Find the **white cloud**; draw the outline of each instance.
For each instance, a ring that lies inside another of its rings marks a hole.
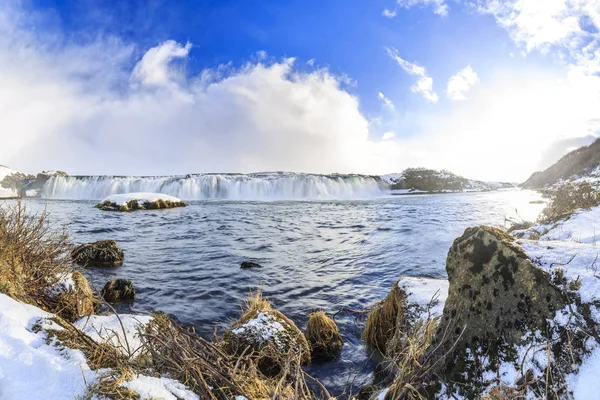
[[[358,99],[343,88],[348,78],[335,76],[325,69],[303,72],[296,69],[294,59],[267,62],[255,61],[238,69],[225,65],[190,76],[184,68],[192,45],[168,41],[142,52],[116,38],[103,38],[87,44],[77,45],[62,39],[59,32],[53,31],[46,34],[30,29],[30,15],[2,5],[0,12],[0,161],[14,168],[34,172],[44,169],[62,169],[74,174],[168,174],[198,172],[284,170],[324,173],[331,172],[351,172],[376,173],[388,165],[394,151],[377,137],[369,139],[369,122],[360,111]]]
[[[170,87],[174,88],[179,82],[186,78],[184,71],[173,67],[173,61],[176,59],[186,59],[192,46],[189,42],[184,46],[172,40],[168,40],[160,45],[148,50],[134,68],[131,77],[132,83],[145,86],[166,87]]]
[[[395,107],[392,101],[388,98],[381,92],[379,92],[378,95],[378,97],[385,107],[391,110],[394,110],[395,108]]]
[[[433,90],[433,79],[429,76],[428,76],[425,68],[417,64],[408,62],[400,57],[397,50],[393,48],[386,48],[389,55],[391,57],[409,74],[413,76],[417,76],[418,78],[417,82],[411,87],[411,92],[422,94],[425,99],[431,102],[436,103],[438,100],[438,96]]]
[[[481,13],[493,15],[499,24],[508,31],[514,41],[525,48],[529,52],[536,49],[545,52],[556,49],[568,62],[590,74],[600,73],[600,0],[473,0],[468,3]]]
[[[387,131],[389,132],[385,132],[382,136],[382,140],[388,140],[393,139],[396,135],[397,134],[393,131]]]
[[[478,77],[469,64],[468,66],[463,69],[449,79],[447,87],[447,95],[450,99],[455,100],[466,100],[467,98],[464,93],[468,92],[478,81]]]
[[[415,6],[423,6],[432,7],[435,13],[442,16],[446,16],[448,13],[448,6],[445,0],[397,0],[398,4],[403,7],[408,8]]]
[[[396,10],[394,10],[392,11],[386,8],[386,9],[383,10],[382,15],[383,16],[391,19],[395,17],[396,17],[397,13]]]
[[[314,57],[313,59],[309,59],[306,63],[308,65],[312,67],[313,65],[314,67],[315,61]]]

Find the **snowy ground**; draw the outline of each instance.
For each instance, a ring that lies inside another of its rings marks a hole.
[[[0,400],[42,399],[71,400],[85,396],[88,385],[93,385],[107,370],[91,371],[82,351],[66,348],[48,337],[46,329],[63,329],[50,320],[53,315],[33,306],[21,303],[0,293]],[[199,397],[190,391],[181,383],[166,377],[160,378],[138,375],[133,379],[122,384],[140,395],[141,399],[188,400],[199,400]],[[120,324],[115,316],[96,316],[87,321],[81,320],[76,323],[95,340],[114,340],[110,333],[117,332],[124,338]],[[147,323],[150,317],[126,315],[121,317],[128,340],[135,345],[139,340],[135,335],[140,324]]]

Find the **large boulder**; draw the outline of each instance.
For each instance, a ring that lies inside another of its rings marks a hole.
[[[446,267],[449,281],[449,293],[437,334],[438,350],[441,354],[449,352],[442,372],[447,381],[456,382],[470,381],[470,385],[463,385],[467,397],[480,396],[476,389],[469,391],[469,387],[477,388],[478,379],[483,380],[482,372],[483,364],[491,371],[497,370],[500,365],[507,362],[518,363],[516,348],[526,343],[525,337],[533,332],[550,332],[549,323],[566,304],[564,292],[553,283],[550,275],[533,264],[521,248],[514,244],[511,236],[495,228],[481,226],[467,229],[463,235],[455,240],[448,254]]]
[[[280,312],[272,308],[269,302],[258,296],[251,300],[248,308],[241,318],[232,325],[223,336],[222,342],[226,351],[231,354],[238,355],[253,353],[261,372],[268,376],[275,376],[292,363],[306,364],[311,361],[310,348],[304,335],[293,322]]]
[[[91,243],[83,244],[74,249],[71,253],[72,260],[76,263],[83,266],[95,266],[110,267],[120,265],[124,262],[124,253],[117,245],[115,241],[111,240],[104,240]]]

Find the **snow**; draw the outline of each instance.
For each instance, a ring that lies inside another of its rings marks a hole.
[[[593,400],[598,399],[598,378],[600,375],[600,345],[586,358],[580,368],[578,375],[573,378],[569,385],[573,391],[573,396],[575,400]]]
[[[432,307],[429,311],[433,317],[441,316],[442,315],[445,302],[448,296],[449,281],[442,279],[435,279],[415,277],[402,277],[398,284],[408,295],[407,299],[409,303],[415,303],[425,308],[434,300]]]
[[[95,380],[96,373],[90,370],[83,354],[79,351],[66,348],[62,348],[46,343],[46,333],[42,331],[35,333],[32,326],[38,321],[45,328],[59,328],[48,319],[53,316],[36,307],[18,302],[3,294],[0,294],[0,399],[5,400],[38,399],[43,393],[43,398],[61,400],[69,400],[84,395],[86,388],[86,383]]]
[[[158,378],[141,375],[136,375],[135,378],[122,384],[125,387],[137,392],[140,396],[141,400],[150,400],[154,399],[171,400],[199,400],[199,396],[188,390],[185,385],[175,380],[164,377]]]
[[[518,240],[516,244],[519,244],[534,263],[549,272],[558,267],[563,268],[565,277],[573,280],[578,279],[581,281],[581,287],[578,291],[582,300],[587,303],[600,299],[600,248],[591,244],[568,241],[542,241]]]
[[[71,273],[61,275],[57,275],[59,281],[53,286],[49,289],[50,293],[55,294],[53,295],[58,295],[65,292],[74,291],[75,289],[75,283],[72,277]]]
[[[246,337],[256,341],[261,344],[271,341],[273,341],[278,348],[285,349],[285,343],[281,340],[281,336],[286,334],[286,330],[273,314],[266,312],[261,312],[254,318],[237,328],[232,330],[232,334]]]
[[[101,201],[101,203],[107,202],[114,203],[118,205],[124,205],[130,201],[135,200],[139,202],[155,202],[160,200],[174,202],[182,202],[179,198],[172,196],[160,193],[134,192],[136,193],[117,194],[108,196]]]
[[[74,325],[85,333],[96,342],[103,342],[108,343],[114,346],[123,354],[130,357],[134,357],[139,355],[139,350],[142,344],[139,332],[152,320],[152,316],[125,314],[117,315],[116,314],[103,316],[96,315],[88,317],[84,317],[76,321]]]
[[[553,227],[541,237],[541,240],[565,240],[595,244],[600,238],[600,207],[596,207],[586,210],[580,210],[565,221],[561,221]]]

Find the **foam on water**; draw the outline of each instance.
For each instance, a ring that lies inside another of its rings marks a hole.
[[[53,177],[45,184],[42,193],[42,198],[53,199],[86,200],[100,200],[110,195],[134,192],[147,192],[162,193],[178,197],[185,200],[209,200],[213,199],[232,200],[292,200],[315,199],[365,199],[381,196],[387,193],[387,186],[380,178],[361,175],[323,175],[288,173],[259,173],[257,174],[200,174],[181,176],[159,177],[70,176],[64,177],[59,176]]]

